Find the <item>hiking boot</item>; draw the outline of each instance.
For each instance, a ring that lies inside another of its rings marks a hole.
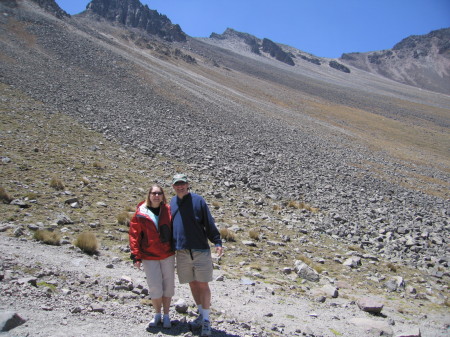
[[[171,321],[169,316],[164,316],[163,319],[163,328],[167,328],[167,329],[171,328]]]
[[[202,326],[202,328],[200,336],[203,337],[207,337],[211,336],[211,329],[210,322],[208,320],[204,320]]]
[[[198,328],[202,327],[203,321],[203,317],[202,315],[198,315],[196,319],[191,322],[190,323],[191,328],[194,329],[200,329]]]
[[[157,327],[161,322],[161,316],[159,315],[155,315],[152,319],[148,325],[148,329],[149,328]]]

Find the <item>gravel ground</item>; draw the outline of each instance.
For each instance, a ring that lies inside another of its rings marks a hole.
[[[195,318],[193,303],[186,285],[176,285],[176,292],[171,311],[174,323],[171,329],[146,332],[146,327],[152,315],[152,308],[142,303],[143,296],[117,286],[124,283],[123,279],[131,279],[136,289],[140,283],[145,286],[144,273],[132,267],[131,263],[118,260],[107,251],[93,257],[82,253],[70,245],[62,246],[52,246],[0,235],[0,251],[3,279],[0,283],[0,310],[14,312],[27,319],[26,323],[4,334],[4,336],[147,336],[152,334],[192,336],[199,333],[190,331],[188,322]],[[339,335],[351,337],[370,336],[379,336],[381,330],[387,335],[403,336],[405,332],[420,329],[422,336],[448,336],[448,318],[444,314],[402,314],[386,303],[381,315],[375,316],[361,310],[349,299],[350,291],[342,289],[339,297],[321,303],[306,295],[288,295],[276,285],[249,279],[229,279],[223,276],[220,269],[215,270],[216,279],[211,285],[213,296],[212,312],[213,336],[334,336]],[[180,313],[175,310],[175,305],[180,299],[190,305],[187,313]],[[356,318],[369,320],[360,326],[351,322]],[[351,295],[357,297],[366,296],[352,288]],[[26,278],[35,277],[37,286],[31,285]],[[374,323],[381,324],[381,329],[368,330]],[[50,284],[55,285],[54,290],[50,291]]]

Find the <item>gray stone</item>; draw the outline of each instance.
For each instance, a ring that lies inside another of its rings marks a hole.
[[[178,299],[175,303],[174,305],[176,312],[183,314],[187,313],[189,307],[187,303],[182,299]]]
[[[0,311],[0,331],[3,332],[9,331],[25,323],[27,321],[17,313],[10,311]]]
[[[395,337],[421,337],[421,332],[419,328],[414,328],[405,332],[401,332],[401,333],[395,335]]]
[[[361,298],[357,300],[357,304],[359,308],[363,311],[372,313],[377,314],[379,314],[382,310],[384,306],[385,305],[378,300],[372,298],[366,297],[365,298]]]
[[[303,279],[310,281],[317,282],[320,280],[320,277],[316,270],[315,270],[307,265],[307,264],[300,260],[296,260],[298,261],[295,261],[295,265],[294,269],[298,276]]]
[[[393,331],[392,329],[387,322],[369,319],[367,318],[353,318],[349,320],[349,324],[350,323],[365,329],[365,330],[373,333],[378,336],[386,336],[390,337],[393,336]]]

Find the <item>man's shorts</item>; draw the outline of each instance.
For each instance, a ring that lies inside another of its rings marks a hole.
[[[145,272],[149,289],[149,294],[150,298],[155,299],[163,297],[171,297],[174,295],[175,285],[174,275],[175,269],[175,255],[174,255],[162,260],[142,260],[142,264]]]
[[[210,250],[202,251],[183,249],[185,250],[176,250],[176,265],[179,282],[180,284],[187,283],[194,281],[204,282],[208,282],[212,281],[213,277],[213,264]]]

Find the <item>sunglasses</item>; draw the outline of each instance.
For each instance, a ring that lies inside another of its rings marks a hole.
[[[156,196],[163,195],[163,192],[150,192],[150,194]]]

